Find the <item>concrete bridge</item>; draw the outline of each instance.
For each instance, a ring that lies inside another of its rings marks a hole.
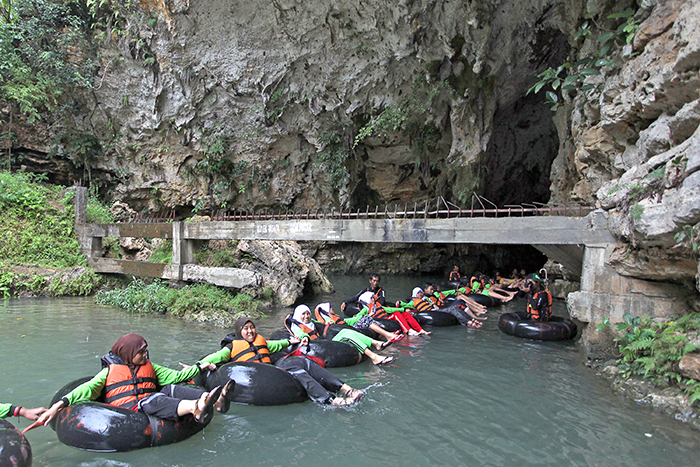
[[[203,240],[234,239],[316,241],[379,243],[438,243],[511,244],[532,245],[551,259],[561,263],[579,278],[591,262],[601,261],[602,257],[593,253],[615,243],[615,239],[607,228],[607,220],[602,213],[583,209],[541,207],[467,210],[451,209],[448,205],[431,207],[386,211],[311,213],[293,215],[268,213],[221,215],[219,220],[200,222],[185,222],[86,224],[87,190],[78,187],[75,199],[76,225],[82,249],[88,260],[88,265],[100,273],[116,273],[183,281],[207,282],[222,286],[238,288],[256,284],[259,280],[254,272],[232,268],[205,268],[194,264],[194,253]],[[102,239],[106,237],[168,238],[173,241],[172,265],[107,258],[102,257]]]

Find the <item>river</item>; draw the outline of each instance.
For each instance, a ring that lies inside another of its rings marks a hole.
[[[60,444],[51,428],[40,428],[26,433],[34,452],[34,466],[68,467],[117,466],[217,466],[228,465],[353,467],[402,464],[408,466],[456,465],[473,466],[648,466],[669,465],[700,466],[698,433],[690,427],[610,392],[608,382],[583,365],[582,351],[575,342],[541,343],[508,336],[498,330],[497,321],[499,313],[523,309],[524,302],[521,298],[491,312],[482,329],[457,327],[435,328],[432,337],[407,338],[384,351],[398,358],[394,365],[374,368],[368,361],[357,366],[330,370],[356,388],[366,389],[367,397],[354,408],[333,408],[309,402],[277,407],[233,406],[227,415],[217,415],[206,429],[182,443],[126,453],[89,453]],[[227,331],[206,324],[190,323],[171,317],[129,314],[118,309],[95,305],[91,298],[7,300],[0,304],[1,366],[4,377],[0,392],[0,401],[26,406],[48,405],[55,392],[68,381],[99,372],[101,355],[124,333],[137,332],[147,339],[153,362],[177,369],[179,362],[189,363],[219,348],[218,342]],[[330,277],[337,290],[332,295],[310,299],[308,305],[330,300],[337,311],[341,301],[368,284],[365,277]],[[419,278],[388,277],[381,280],[390,300],[407,298]],[[280,328],[284,314],[291,310],[279,309],[256,321],[262,336]],[[554,314],[566,315],[565,304],[555,301]],[[13,417],[10,421],[21,429],[30,423]]]

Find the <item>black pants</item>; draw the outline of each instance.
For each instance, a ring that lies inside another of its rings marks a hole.
[[[464,307],[466,307],[466,303],[462,300],[455,300],[448,307],[438,310],[442,312],[448,313],[456,317],[458,321],[461,325],[466,326],[468,322],[472,319],[464,310]]]
[[[191,400],[200,398],[204,391],[196,388],[170,384],[165,386],[157,393],[153,394],[141,401],[140,408],[146,414],[165,419],[176,421],[178,420],[177,408],[181,400]]]
[[[337,393],[344,383],[328,371],[310,359],[302,357],[287,357],[278,361],[276,365],[277,367],[286,371],[300,383],[305,389],[310,399],[316,402],[323,403],[329,403],[333,401],[334,397],[331,393]]]

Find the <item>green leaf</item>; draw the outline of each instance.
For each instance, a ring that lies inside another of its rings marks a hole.
[[[547,95],[548,102],[558,103],[559,99],[559,96],[555,93],[551,91],[547,91],[546,95]]]
[[[602,43],[604,43],[609,41],[614,38],[615,34],[614,32],[608,32],[601,34],[601,35],[597,40],[597,42]]]
[[[594,64],[597,67],[607,66],[612,67],[615,63],[614,61],[606,58],[601,58],[597,60],[596,60]]]
[[[580,73],[585,76],[600,75],[601,73],[599,69],[590,67],[588,68],[584,68]]]

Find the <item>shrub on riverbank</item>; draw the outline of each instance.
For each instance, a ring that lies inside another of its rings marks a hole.
[[[74,191],[44,183],[45,176],[25,173],[0,172],[0,270],[0,299],[23,296],[62,296],[89,295],[100,285],[102,278],[86,267],[73,228],[74,218],[73,203]],[[108,222],[110,218],[108,209],[93,198],[88,202],[88,215],[93,221]]]
[[[228,291],[209,284],[197,284],[189,285],[178,290],[168,286],[167,282],[160,280],[147,283],[140,279],[135,279],[125,289],[111,290],[101,290],[96,295],[97,304],[117,306],[131,312],[146,313],[169,314],[192,321],[205,322],[212,322],[223,327],[231,327],[239,317],[244,316],[256,317],[261,315],[260,310],[261,302],[253,300],[251,296],[241,293],[235,295]]]
[[[662,388],[677,387],[687,395],[691,405],[700,398],[700,382],[688,376],[680,367],[681,359],[688,354],[700,350],[700,313],[689,313],[674,321],[658,322],[647,316],[634,317],[630,314],[624,314],[624,322],[616,324],[616,330],[621,334],[615,339],[620,355],[617,364],[619,375],[626,379],[637,377],[651,382]],[[598,330],[612,326],[606,319]]]

